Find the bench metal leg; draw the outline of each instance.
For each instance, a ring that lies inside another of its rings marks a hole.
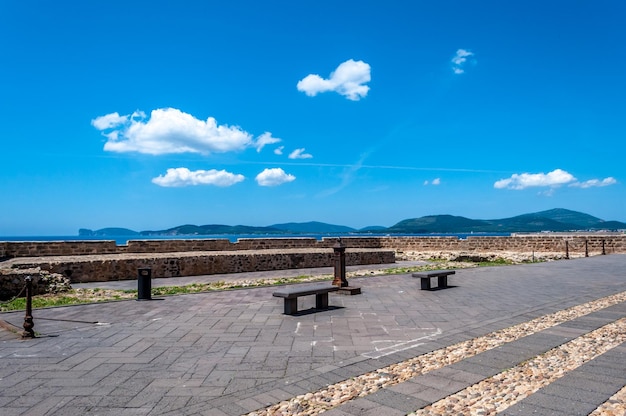
[[[297,313],[297,298],[289,299],[285,298],[284,301],[284,314],[288,315],[292,315],[296,313]]]
[[[431,288],[430,278],[426,277],[422,277],[421,279],[420,277],[421,283],[421,289],[424,290],[430,290]]]
[[[328,309],[329,305],[329,298],[328,293],[324,293],[322,294],[316,294],[316,309]]]
[[[438,287],[441,288],[447,288],[447,276],[439,276],[438,279]]]

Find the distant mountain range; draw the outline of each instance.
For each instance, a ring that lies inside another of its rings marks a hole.
[[[369,233],[386,234],[488,233],[540,232],[545,231],[558,232],[592,230],[626,230],[626,223],[615,221],[607,221],[579,212],[559,208],[540,212],[520,215],[515,217],[493,220],[479,220],[449,215],[435,215],[403,220],[390,227],[371,226],[360,229],[318,222],[292,223],[277,224],[265,227],[257,227],[241,225],[232,226],[215,224],[209,225],[183,225],[164,230],[139,232],[124,228],[104,228],[99,230],[79,229],[79,236],[153,236],[237,234],[264,235],[307,234],[365,234]]]

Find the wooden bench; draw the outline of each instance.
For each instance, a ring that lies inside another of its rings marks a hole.
[[[296,314],[298,310],[297,305],[297,298],[302,296],[315,295],[316,297],[316,309],[328,309],[328,293],[338,291],[339,287],[331,285],[329,282],[322,283],[288,286],[278,290],[273,293],[273,297],[279,297],[284,298],[284,314],[288,315],[292,315]]]
[[[421,279],[421,290],[431,290],[431,283],[430,279],[434,277],[438,278],[438,288],[444,288],[448,287],[447,282],[447,276],[455,274],[455,270],[436,270],[432,271],[419,272],[411,274],[413,277]]]

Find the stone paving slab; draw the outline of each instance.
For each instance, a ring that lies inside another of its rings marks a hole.
[[[624,275],[626,255],[612,255],[545,263],[459,270],[449,278],[450,289],[424,292],[410,274],[351,279],[351,285],[360,286],[364,293],[356,296],[331,295],[331,304],[339,307],[295,316],[282,315],[282,299],[272,298],[272,287],[165,297],[161,300],[117,302],[35,310],[35,330],[45,335],[34,340],[0,339],[0,403],[4,414],[36,414],[59,415],[94,413],[124,415],[187,415],[198,414],[236,415],[335,383],[390,364],[566,308],[626,290]],[[512,343],[483,357],[462,361],[443,372],[431,374],[431,385],[420,388],[415,380],[336,408],[325,414],[406,414],[409,406],[420,406],[480,376],[484,378],[512,361],[519,350],[521,362],[529,355],[626,314],[623,306],[617,306],[567,323],[557,328]],[[563,380],[570,383],[584,377],[597,384],[610,379],[619,390],[626,381],[613,362],[623,357],[623,348],[605,354]],[[531,396],[507,412],[545,410],[546,402],[532,403]],[[20,327],[24,312],[0,314],[1,319]],[[314,297],[303,298],[298,308],[305,310],[314,307]],[[580,397],[588,405],[597,407],[595,396]],[[559,393],[576,386],[563,384]]]

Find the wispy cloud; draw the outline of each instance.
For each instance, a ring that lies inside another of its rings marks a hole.
[[[165,175],[161,175],[153,179],[152,182],[163,187],[179,187],[203,185],[212,185],[222,187],[228,187],[244,180],[244,175],[230,173],[224,170],[201,170],[191,171],[184,167],[182,168],[172,168],[168,169]]]
[[[120,153],[131,152],[155,155],[189,153],[196,153],[205,154],[238,151],[251,147],[256,148],[258,152],[266,145],[281,141],[271,136],[269,132],[264,133],[255,140],[251,134],[236,126],[218,125],[216,119],[210,117],[206,120],[200,120],[191,115],[174,108],[154,109],[148,117],[143,111],[137,111],[130,115],[120,115],[116,112],[95,118],[91,124],[103,134],[107,139],[103,150]]]
[[[338,93],[350,100],[357,101],[366,96],[369,90],[369,86],[363,85],[371,80],[370,69],[370,65],[362,61],[355,61],[351,59],[340,64],[335,71],[331,73],[329,78],[325,79],[316,74],[310,74],[297,83],[297,90],[305,93],[309,96],[314,96],[321,92],[333,91]]]
[[[617,179],[610,177],[601,180],[597,179],[591,179],[580,183],[575,176],[568,172],[561,169],[556,169],[548,173],[530,173],[514,174],[509,178],[499,180],[494,183],[495,189],[504,189],[521,190],[533,187],[538,187],[553,188],[541,194],[552,195],[554,188],[565,185],[572,187],[586,188],[595,187],[600,187],[612,185],[617,183]]]
[[[474,53],[468,50],[464,49],[458,49],[455,55],[451,60],[452,64],[452,69],[455,74],[462,74],[466,71],[464,68],[469,59],[471,59],[474,55]]]
[[[617,184],[617,180],[612,177],[608,177],[602,180],[594,179],[588,180],[584,182],[579,182],[573,183],[569,186],[583,188],[599,187],[603,187],[612,185]]]
[[[309,159],[314,157],[310,154],[304,153],[306,148],[299,148],[290,153],[288,157],[290,159]]]
[[[424,183],[425,186],[429,185],[436,186],[437,186],[441,184],[441,180],[440,178],[436,178],[429,182],[427,179]]]
[[[282,141],[282,140],[278,138],[272,137],[272,133],[266,132],[265,133],[258,137],[255,143],[254,144],[255,149],[256,147],[257,152],[260,152],[263,148],[264,146],[277,143]]]
[[[276,186],[293,181],[297,178],[294,175],[288,174],[281,168],[269,168],[264,170],[256,176],[255,181],[261,186],[269,186],[267,187]]]

